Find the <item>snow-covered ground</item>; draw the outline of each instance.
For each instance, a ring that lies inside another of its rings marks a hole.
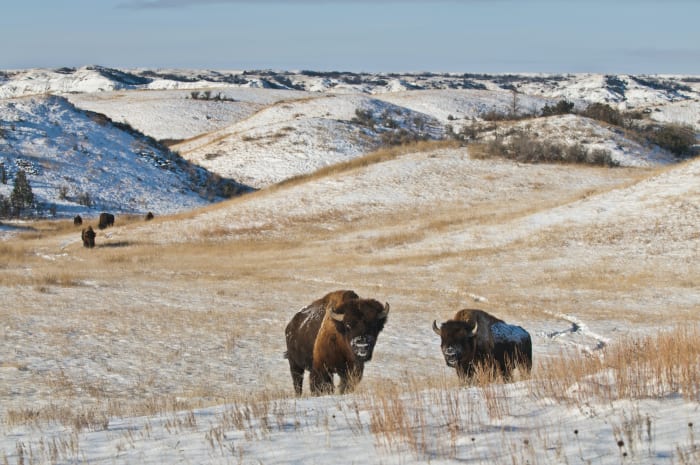
[[[699,327],[700,277],[696,264],[700,246],[700,161],[673,163],[584,118],[565,116],[536,120],[547,128],[532,128],[570,141],[585,136],[628,151],[620,169],[473,160],[468,147],[428,148],[214,204],[174,186],[172,172],[140,160],[129,147],[143,141],[73,107],[89,107],[149,135],[168,126],[175,128],[168,138],[183,139],[181,153],[200,154],[212,171],[231,169],[233,158],[205,155],[221,141],[260,160],[241,158],[249,179],[262,185],[351,156],[361,156],[370,143],[353,145],[351,124],[357,107],[408,119],[420,115],[436,129],[491,101],[507,106],[512,94],[489,81],[486,89],[439,89],[446,77],[382,79],[382,91],[368,83],[332,83],[337,78],[290,75],[304,90],[261,89],[260,77],[245,75],[245,85],[199,80],[168,86],[161,79],[139,82],[140,73],[120,77],[121,86],[100,84],[105,92],[54,97],[14,95],[1,101],[3,128],[16,124],[1,150],[36,162],[37,177],[74,156],[73,143],[116,164],[89,166],[85,175],[107,199],[139,195],[144,207],[182,213],[98,231],[96,249],[83,249],[78,229],[46,230],[30,222],[20,225],[32,234],[6,235],[0,246],[0,399],[0,463],[280,463],[677,464],[698,462],[697,431],[700,404],[689,393],[671,390],[649,398],[581,397],[582,386],[561,376],[562,390],[555,395],[541,395],[533,381],[546,379],[545,362],[559,358],[599,357],[625,337],[653,336],[675,327]],[[356,394],[295,398],[284,352],[284,327],[297,310],[329,291],[346,288],[391,304],[392,311]],[[528,330],[534,339],[534,379],[481,387],[462,386],[444,362],[431,324],[465,307],[479,307]],[[697,117],[697,102],[687,99],[660,106],[663,115],[680,114],[689,121]],[[206,81],[231,98],[215,102],[188,99],[189,92]],[[615,383],[614,372],[604,371],[587,380],[604,392]],[[3,89],[30,89],[12,74],[1,84]],[[204,126],[194,117],[222,109]],[[284,151],[301,159],[281,169]],[[568,81],[553,80],[540,90],[566,85]],[[48,195],[35,176],[33,187],[43,197]],[[312,148],[292,152],[295,139]],[[430,90],[404,90],[430,81]],[[151,187],[123,184],[139,178]],[[78,178],[80,171],[64,168],[66,175]],[[159,115],[169,115],[173,125],[161,123]]]

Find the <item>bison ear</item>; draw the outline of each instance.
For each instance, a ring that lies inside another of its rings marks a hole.
[[[340,313],[338,313],[334,310],[333,309],[330,313],[330,317],[334,320],[340,322],[342,322],[344,317],[344,314]]]
[[[385,303],[385,305],[383,311],[377,315],[377,318],[380,319],[386,319],[390,310],[390,307],[388,303]]]
[[[432,326],[433,331],[439,336],[441,336],[441,332],[437,325],[437,323],[435,319]]]

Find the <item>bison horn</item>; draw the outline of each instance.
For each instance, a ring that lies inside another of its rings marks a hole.
[[[333,309],[330,313],[330,317],[334,320],[337,321],[342,322],[344,317],[344,314],[335,312]]]
[[[435,319],[432,326],[433,331],[438,335],[441,336],[441,332],[437,325],[437,323]]]
[[[384,310],[379,314],[377,316],[378,319],[386,319],[390,310],[390,305],[387,303],[385,303]]]
[[[476,335],[478,327],[478,322],[475,322],[474,327],[471,332],[472,335]]]

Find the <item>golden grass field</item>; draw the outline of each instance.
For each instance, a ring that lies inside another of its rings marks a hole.
[[[0,413],[8,424],[30,423],[41,419],[101,424],[107,417],[148,414],[235,402],[293,397],[293,391],[284,352],[284,326],[298,309],[332,290],[346,288],[391,304],[391,314],[358,391],[359,399],[389,408],[388,400],[366,396],[390,380],[394,390],[410,394],[428,386],[457,387],[456,375],[445,366],[431,325],[466,307],[479,307],[528,330],[533,335],[535,364],[532,391],[556,392],[562,385],[601,369],[597,351],[680,328],[680,337],[696,341],[699,305],[700,186],[697,161],[662,169],[530,165],[494,160],[472,160],[464,147],[427,145],[393,154],[374,154],[367,159],[196,211],[146,222],[141,217],[117,217],[115,227],[98,232],[96,249],[83,249],[79,230],[70,219],[30,223],[0,244]],[[676,357],[666,338],[658,361]],[[697,397],[698,382],[693,371],[684,378]],[[619,395],[644,396],[628,379],[629,391]],[[390,431],[379,416],[372,420],[378,431]],[[397,398],[387,390],[386,399]]]

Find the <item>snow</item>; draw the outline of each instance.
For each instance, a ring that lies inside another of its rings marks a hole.
[[[461,385],[444,362],[430,324],[475,303],[532,334],[535,366],[558,356],[599,357],[624,336],[655,335],[673,325],[692,327],[698,325],[697,259],[699,249],[700,161],[679,163],[657,148],[645,147],[601,124],[571,114],[517,123],[555,140],[575,142],[584,138],[612,150],[623,168],[520,164],[502,160],[473,160],[467,147],[416,150],[376,163],[261,191],[226,202],[199,196],[186,172],[154,166],[164,153],[145,139],[82,111],[96,111],[158,139],[177,139],[179,154],[215,172],[261,188],[365,153],[374,146],[351,121],[357,108],[392,114],[404,124],[420,115],[433,135],[491,109],[507,109],[513,95],[495,80],[482,80],[487,90],[445,89],[446,76],[381,77],[387,84],[350,83],[339,77],[287,76],[304,91],[262,88],[272,78],[239,73],[181,72],[192,80],[169,80],[165,71],[143,83],[143,70],[113,80],[114,71],[88,68],[71,71],[12,71],[0,85],[0,158],[14,171],[17,159],[28,160],[33,190],[44,202],[55,201],[64,215],[96,213],[68,199],[61,203],[56,191],[64,182],[93,194],[100,206],[124,212],[156,211],[158,220],[100,231],[96,250],[83,250],[74,231],[29,240],[1,232],[0,292],[5,302],[0,319],[0,463],[265,463],[295,463],[674,464],[699,462],[697,429],[700,404],[674,389],[657,396],[607,399],[583,396],[590,385],[614,391],[615,373],[605,370],[585,380],[566,383],[556,395],[541,396],[532,378],[482,387]],[[344,287],[391,304],[392,312],[356,394],[294,398],[284,354],[284,327],[294,313],[328,291]],[[537,108],[562,97],[653,108],[651,118],[698,125],[698,103],[692,98],[642,86],[627,76],[626,101],[605,87],[605,76],[581,75],[520,80],[521,106]],[[222,100],[192,100],[191,91],[207,89]],[[1,230],[33,230],[31,221],[0,226]],[[246,84],[222,83],[222,76],[246,76]],[[146,148],[157,156],[141,157],[135,147]],[[56,285],[67,274],[72,283]]]

